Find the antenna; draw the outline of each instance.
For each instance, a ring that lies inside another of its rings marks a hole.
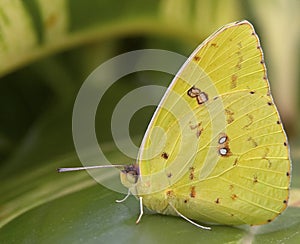
[[[124,169],[124,165],[99,165],[97,166],[93,166],[77,167],[60,168],[57,169],[57,171],[58,173],[74,171],[85,170],[91,169],[106,168],[119,168]]]

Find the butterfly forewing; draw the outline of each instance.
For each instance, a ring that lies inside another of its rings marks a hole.
[[[152,201],[164,201],[164,204],[172,203],[180,212],[191,219],[228,224],[264,224],[273,219],[286,208],[290,181],[290,162],[287,141],[278,113],[270,93],[263,56],[258,38],[249,22],[243,21],[226,25],[203,42],[194,52],[175,77],[160,104],[148,128],[143,141],[138,160],[141,175],[139,183],[150,187],[144,204],[156,211],[160,211]]]

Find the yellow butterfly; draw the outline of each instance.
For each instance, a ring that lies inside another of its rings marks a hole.
[[[231,225],[240,225],[244,224],[257,225],[268,223],[278,216],[287,206],[289,191],[291,165],[287,140],[277,109],[271,96],[261,46],[253,27],[248,21],[240,21],[225,25],[205,40],[191,55],[175,77],[161,101],[149,125],[142,142],[136,164],[125,166],[111,166],[121,168],[121,182],[130,190],[124,200],[131,194],[138,196],[140,203],[140,215],[137,222],[139,222],[143,214],[143,206],[162,214],[180,216],[197,226],[206,229],[211,229],[198,224],[193,221]],[[100,168],[104,166],[93,166],[76,168],[60,168],[59,172],[93,168]]]

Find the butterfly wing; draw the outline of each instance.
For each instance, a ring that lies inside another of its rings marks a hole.
[[[181,213],[192,219],[227,224],[262,224],[272,220],[286,208],[290,181],[290,162],[286,136],[277,111],[270,93],[262,51],[259,40],[251,24],[247,20],[226,25],[213,34],[196,49],[174,78],[158,107],[149,125],[141,146],[138,159],[140,174],[141,195],[148,195],[145,205],[158,211],[152,201],[171,201]]]

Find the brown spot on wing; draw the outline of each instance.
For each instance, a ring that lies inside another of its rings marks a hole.
[[[235,74],[234,73],[231,77],[231,89],[238,87],[237,86],[237,82],[238,76]]]
[[[247,141],[252,142],[253,146],[253,147],[257,147],[258,145],[256,141],[251,137],[250,136],[247,140]]]
[[[193,57],[194,61],[196,61],[196,62],[200,61],[201,57],[200,57],[196,55],[196,56]]]
[[[192,130],[196,129],[200,126],[201,126],[202,123],[201,122],[195,125],[190,125],[190,129]],[[190,123],[191,123],[191,122],[190,121]]]
[[[194,167],[190,167],[189,169],[190,173],[189,176],[190,180],[193,180],[194,178]]]
[[[169,153],[163,152],[161,155],[162,158],[167,159],[168,159],[169,155],[167,154]]]
[[[236,157],[235,160],[233,164],[233,166],[236,166],[238,163],[238,159]]]
[[[237,70],[240,70],[242,67],[243,58],[244,57],[240,56],[238,61],[235,67],[236,67]]]
[[[235,194],[232,194],[231,196],[232,200],[235,200],[239,197]]]
[[[199,138],[203,130],[203,128],[199,129],[198,129],[196,133],[196,137]]]
[[[170,189],[166,191],[166,196],[169,197],[173,197],[174,195],[174,194],[173,190],[170,190]]]
[[[264,155],[263,153],[262,158],[267,160],[267,157],[270,151],[270,149],[269,148],[265,148],[264,151]]]
[[[254,116],[250,114],[246,114],[246,115],[249,119],[250,120],[248,124],[247,124],[242,128],[247,129],[248,129],[248,127],[252,125],[254,117],[252,117]]]
[[[196,137],[199,138],[203,130],[203,128],[201,126],[202,122],[199,123],[195,125],[190,125],[190,129],[193,130],[197,129],[196,130]]]
[[[196,193],[195,186],[192,186],[191,188],[190,197],[195,198],[196,197]]]
[[[254,175],[253,179],[253,183],[257,183],[258,182],[258,178],[257,175]]]
[[[234,120],[234,115],[233,117],[234,113],[235,112],[233,112],[227,108],[226,110],[225,108],[226,119],[228,124],[232,123]]]

